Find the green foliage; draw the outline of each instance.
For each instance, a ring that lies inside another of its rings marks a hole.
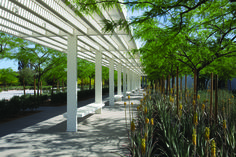
[[[44,101],[48,100],[47,96],[33,97],[35,96],[27,95],[23,95],[21,96],[16,96],[12,97],[9,101],[5,100],[0,100],[0,119],[8,118],[9,117],[13,117],[20,113],[21,111],[30,110],[35,110],[39,107],[39,103],[46,102]]]
[[[209,111],[209,102],[205,100],[210,98],[206,90],[199,92],[200,95],[198,99],[196,112],[192,104],[192,97],[187,94],[184,102],[181,98],[179,101],[181,105],[179,108],[179,112],[177,115],[177,108],[176,104],[177,98],[170,95],[163,95],[157,91],[148,88],[146,93],[150,95],[145,96],[138,110],[137,119],[136,119],[138,126],[134,136],[131,135],[130,151],[133,156],[150,156],[147,152],[151,150],[151,154],[154,154],[158,156],[179,156],[183,157],[196,156],[211,156],[212,149],[211,142],[213,139],[216,143],[215,151],[216,156],[235,156],[236,143],[235,122],[235,115],[236,111],[233,106],[236,104],[235,100],[231,93],[227,91],[219,91],[218,114],[217,119],[210,118]],[[154,130],[147,134],[153,134],[147,141],[155,144],[153,149],[149,149],[154,145],[146,146],[146,154],[141,154],[141,145],[140,141],[144,136],[144,132],[146,132],[145,118],[154,118]],[[209,127],[209,135],[206,134],[206,127]],[[132,147],[132,143],[136,143],[135,147]],[[189,92],[193,95],[193,90]],[[204,102],[205,106],[201,106]],[[196,135],[194,139],[192,135]],[[197,111],[197,116],[194,115]],[[145,112],[144,108],[148,110]]]
[[[15,37],[12,36],[5,33],[0,32],[0,59],[3,58],[7,57],[11,58],[11,56],[12,50],[25,44],[27,43],[22,39]]]
[[[19,72],[20,83],[21,81],[22,83],[24,79],[25,85],[32,85],[33,84],[33,80],[35,73],[32,69],[28,68],[23,68],[25,69],[21,69]]]
[[[8,69],[0,69],[0,81],[3,85],[7,86],[5,85],[15,83],[18,81],[16,77],[16,73],[10,68],[6,68]]]

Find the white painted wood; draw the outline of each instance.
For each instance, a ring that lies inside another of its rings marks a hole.
[[[131,91],[130,84],[130,70],[127,69],[127,91]]]
[[[118,72],[117,76],[118,75],[117,79],[118,78],[117,84],[118,82],[117,87],[118,85],[117,89],[118,87],[117,92],[118,95],[122,95],[121,90],[121,65],[122,64],[118,63],[118,67],[117,74]]]
[[[78,108],[77,109],[77,117],[83,117],[89,114],[95,113],[99,113],[100,114],[102,110],[102,107],[106,105],[104,103],[102,104],[90,103],[92,104],[89,104],[85,106]],[[64,118],[68,118],[68,114],[66,113],[64,113],[63,116]]]
[[[73,35],[68,35],[68,44],[67,63],[67,111],[68,115],[67,122],[67,131],[72,132],[77,132],[77,90],[77,36]]]
[[[126,67],[123,67],[123,97],[126,98],[126,94],[127,88],[126,84],[127,80],[126,73]]]
[[[113,106],[114,104],[114,60],[111,58],[109,62],[109,106]]]
[[[101,52],[97,51],[96,53],[95,60],[96,61],[95,64],[95,103],[98,104],[102,104],[102,56]]]

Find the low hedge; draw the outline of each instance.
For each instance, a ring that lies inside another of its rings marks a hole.
[[[15,96],[10,99],[9,101],[5,100],[0,100],[0,119],[1,119],[13,116],[20,113],[21,111],[30,110],[36,110],[39,106],[39,105],[44,103],[49,100],[49,95],[45,94],[39,96],[29,95]],[[62,104],[67,102],[67,93],[65,92],[61,92],[59,93],[54,93],[51,97],[51,104],[54,105]],[[91,90],[78,91],[77,94],[78,101],[94,97],[95,95],[95,89],[91,89]],[[102,94],[106,94],[109,92],[109,88],[103,88],[102,93]],[[117,89],[115,86],[115,91],[117,91]]]
[[[22,111],[29,110],[36,110],[39,106],[42,102],[43,103],[48,100],[48,96],[46,95],[41,95],[38,97],[36,97],[32,95],[24,95],[20,96],[16,96],[12,97],[9,101],[5,100],[0,100],[0,119],[10,117],[18,114]]]
[[[61,103],[66,103],[67,101],[67,92],[61,92],[59,93],[54,93],[51,97],[51,103],[54,105]],[[84,100],[89,98],[93,98],[95,95],[95,89],[90,89],[92,90],[88,90],[78,91],[77,94],[77,100],[79,101]],[[110,93],[109,92],[109,88],[103,88],[102,90],[102,94]],[[117,91],[117,87],[115,87],[115,91]]]

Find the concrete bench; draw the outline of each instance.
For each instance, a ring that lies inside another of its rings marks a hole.
[[[114,98],[115,103],[117,101],[122,101],[122,99],[123,95],[115,95]]]
[[[91,103],[93,104],[89,104],[85,106],[78,108],[77,109],[77,117],[83,117],[89,114],[93,113],[97,113],[101,114],[102,107],[106,105],[105,104],[101,104]],[[64,113],[63,116],[65,118],[67,118],[67,113]]]

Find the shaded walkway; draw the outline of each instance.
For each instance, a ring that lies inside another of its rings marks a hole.
[[[5,136],[0,138],[0,152],[1,156],[71,156],[108,156],[106,157],[119,156],[114,152],[125,154],[127,153],[127,131],[125,127],[125,118],[123,101],[115,102],[115,106],[112,107],[108,106],[104,107],[102,114],[89,115],[83,118],[78,118],[78,133],[69,132],[65,132],[66,128],[66,119],[64,119],[62,115],[65,109],[65,106],[60,107],[54,112],[50,111],[55,116],[52,116],[46,120],[40,122],[33,125],[14,132]],[[138,104],[142,96],[142,91],[131,95],[131,100],[134,104]],[[23,118],[27,121],[31,121],[32,117],[31,116]],[[56,113],[60,113],[57,116]]]
[[[63,106],[41,107],[38,108],[39,111],[43,111],[26,117],[21,118],[5,123],[0,124],[0,137],[4,136],[10,133],[14,133],[19,130],[30,126],[35,124],[46,120],[56,116],[59,115],[60,115],[66,112],[66,105]],[[78,107],[81,107],[94,102],[96,100],[93,98],[82,101],[79,101],[78,103]],[[108,99],[108,94],[107,94],[103,96],[104,101],[107,97]]]

